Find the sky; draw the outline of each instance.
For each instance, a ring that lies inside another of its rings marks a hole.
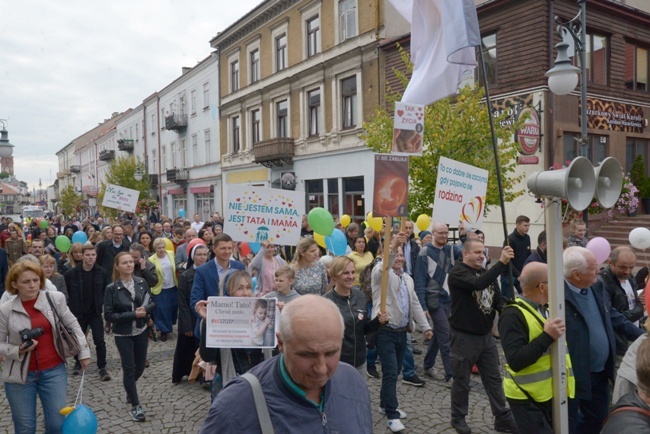
[[[2,19],[0,29],[0,119],[6,119],[10,143],[14,145],[14,171],[16,178],[37,189],[40,179],[44,189],[55,181],[59,163],[55,153],[79,136],[110,117],[113,112],[121,112],[137,106],[147,97],[179,77],[183,66],[194,66],[211,53],[210,40],[259,4],[263,0],[113,0],[109,2],[94,0],[9,0],[0,2]]]

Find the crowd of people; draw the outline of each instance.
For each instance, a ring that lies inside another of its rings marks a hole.
[[[0,227],[0,283],[3,294],[0,306],[0,356],[4,357],[3,378],[16,432],[35,432],[36,394],[41,399],[47,432],[60,432],[68,372],[65,356],[56,346],[54,309],[82,346],[69,367],[74,376],[86,371],[92,358],[85,336],[92,336],[99,380],[112,381],[106,365],[106,334],[112,334],[120,357],[128,414],[135,421],[147,420],[136,385],[148,365],[148,340],[177,338],[171,380],[175,384],[192,377],[200,365],[202,382],[210,388],[212,404],[201,432],[261,432],[270,425],[278,432],[303,432],[325,426],[332,432],[373,432],[367,381],[381,381],[379,407],[391,432],[405,431],[407,415],[400,407],[397,387],[400,371],[403,384],[420,387],[426,383],[416,375],[412,332],[420,330],[428,344],[421,372],[450,389],[450,423],[459,434],[472,433],[467,421],[472,375],[480,375],[498,433],[553,433],[550,345],[566,335],[566,376],[570,433],[587,433],[612,432],[645,432],[650,426],[641,411],[650,412],[649,346],[643,323],[645,309],[643,272],[633,276],[638,260],[631,247],[617,247],[603,269],[586,247],[585,222],[573,222],[563,255],[566,319],[548,318],[549,283],[545,231],[533,251],[528,233],[531,220],[521,215],[499,254],[490,259],[482,231],[459,228],[459,242],[450,242],[448,225],[435,222],[416,236],[412,220],[385,240],[371,228],[352,222],[344,229],[349,244],[346,254],[334,258],[318,244],[304,216],[300,241],[294,246],[275,246],[265,240],[256,252],[249,252],[229,236],[219,213],[208,221],[172,219],[143,223],[130,213],[106,224],[102,217],[52,219],[24,228],[3,218]],[[252,325],[254,343],[265,348],[213,348],[206,343],[207,299],[213,297],[257,297]],[[276,299],[279,317],[276,349],[266,335],[272,320],[266,300]],[[73,242],[76,231],[84,231],[87,241],[73,243],[65,253],[57,249],[56,236],[65,235]],[[500,373],[499,343],[506,357],[505,376]],[[388,287],[382,298],[382,279]],[[616,378],[612,400],[609,388]],[[635,431],[621,429],[629,422]],[[611,403],[617,408],[608,419]],[[435,365],[439,353],[442,371]]]

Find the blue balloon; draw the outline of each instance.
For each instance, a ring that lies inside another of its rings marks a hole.
[[[261,245],[262,244],[258,243],[249,242],[248,244],[254,254],[257,254],[261,247]]]
[[[331,235],[325,238],[325,242],[328,249],[337,256],[341,256],[345,254],[347,247],[347,239],[345,234],[339,229],[334,229]]]
[[[76,243],[78,242],[83,244],[84,243],[88,240],[87,234],[85,232],[81,231],[76,231],[73,235],[71,241],[72,239],[72,243]]]
[[[186,212],[182,207],[178,212],[180,217],[183,218],[185,218]]]
[[[257,285],[257,277],[255,276],[253,277],[252,278],[252,288],[253,292],[255,292]]]
[[[96,434],[97,432],[98,424],[96,416],[90,408],[84,405],[78,404],[75,409],[69,414],[66,417],[63,424],[62,429],[63,434]]]

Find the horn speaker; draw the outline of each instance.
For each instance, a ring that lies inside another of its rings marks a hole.
[[[536,196],[543,196],[561,198],[565,198],[574,210],[581,211],[588,207],[592,200],[596,189],[596,176],[594,168],[590,161],[584,157],[576,157],[568,167],[562,169],[536,172],[529,176],[527,183],[528,189]],[[608,168],[612,165],[608,163]]]

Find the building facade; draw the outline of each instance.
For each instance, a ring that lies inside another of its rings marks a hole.
[[[372,196],[374,177],[374,156],[360,138],[363,121],[369,119],[381,98],[380,90],[383,74],[379,67],[378,41],[393,29],[384,25],[388,1],[326,0],[321,1],[267,0],[212,39],[211,44],[219,53],[221,106],[220,115],[220,139],[223,180],[223,195],[227,198],[229,185],[242,184],[305,191],[307,210],[320,205],[336,215],[348,214],[355,220],[362,221],[371,204],[364,199]]]

